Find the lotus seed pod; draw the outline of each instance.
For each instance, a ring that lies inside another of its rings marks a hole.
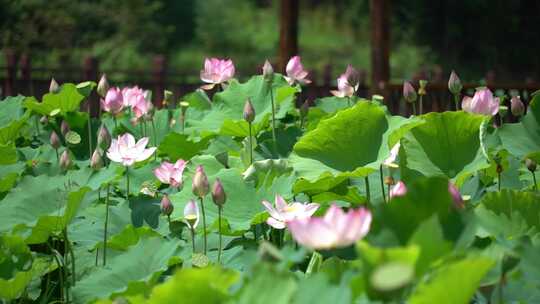
[[[411,103],[415,102],[417,98],[417,94],[414,88],[410,82],[406,81],[405,81],[403,85],[403,97],[404,97],[406,101]]]
[[[525,111],[525,107],[519,96],[515,96],[511,98],[511,111],[514,116],[519,117],[523,115]]]
[[[425,95],[427,94],[426,90],[427,84],[428,82],[425,80],[419,80],[419,84],[418,95]]]
[[[192,184],[192,188],[193,194],[200,198],[203,198],[208,194],[209,190],[209,184],[208,179],[204,171],[203,167],[200,165],[198,166],[197,167],[196,172],[193,178]]]
[[[105,149],[109,147],[111,142],[111,137],[110,133],[105,125],[101,125],[100,129],[98,130],[97,141],[97,145],[102,148]]]
[[[527,168],[530,172],[535,172],[537,167],[537,163],[533,160],[528,158],[525,160],[525,164]]]
[[[174,97],[173,92],[172,92],[168,90],[164,90],[164,95],[163,106],[166,106],[170,104],[173,104],[174,100]]]
[[[102,153],[99,149],[94,150],[94,151],[91,158],[90,164],[91,168],[97,171],[103,167],[103,162]]]
[[[244,108],[243,115],[244,120],[248,122],[249,123],[253,122],[254,119],[256,114],[255,115],[255,110],[252,104],[250,99],[248,98],[246,101]]]
[[[55,149],[57,149],[61,146],[61,142],[59,137],[55,131],[53,130],[50,136],[50,142],[51,146]]]
[[[97,88],[97,93],[103,98],[105,98],[106,95],[109,90],[110,87],[107,79],[106,74],[103,74],[99,81]]]
[[[268,81],[272,81],[273,79],[274,71],[272,66],[268,60],[266,60],[262,68],[263,74],[264,79]]]
[[[49,90],[50,93],[58,93],[60,91],[60,87],[59,85],[54,78],[52,78],[50,83]]]
[[[172,213],[174,209],[174,207],[171,202],[168,196],[169,195],[164,195],[160,203],[160,208],[163,215],[170,216]]]
[[[459,77],[458,76],[454,71],[452,71],[448,82],[448,86],[449,90],[452,94],[456,95],[460,93],[463,87]]]
[[[225,204],[226,200],[226,194],[223,188],[223,186],[219,178],[213,183],[212,196],[213,202],[218,206],[222,206]]]
[[[68,124],[64,119],[61,124],[61,132],[63,136],[67,136],[66,135],[70,130],[70,128]]]
[[[60,160],[60,166],[63,171],[67,170],[70,166],[71,164],[71,160],[68,149],[67,151],[66,149],[61,155]]]

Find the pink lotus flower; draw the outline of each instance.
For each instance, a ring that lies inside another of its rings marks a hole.
[[[107,152],[107,157],[112,161],[121,163],[125,166],[130,166],[137,162],[143,161],[150,157],[155,151],[157,147],[146,148],[148,141],[147,137],[142,138],[136,143],[134,138],[130,133],[126,133],[122,135],[119,135],[117,139],[113,139],[110,147]]]
[[[190,200],[186,205],[184,209],[184,218],[188,224],[191,229],[195,229],[197,227],[199,220],[199,209],[197,205],[194,200]]]
[[[131,87],[126,87],[122,89],[122,93],[124,101],[124,106],[127,107],[133,107],[133,105],[137,103],[137,102],[141,97],[144,98],[145,94],[144,95],[144,90],[138,87],[138,86],[135,86]]]
[[[449,180],[448,185],[448,190],[451,196],[454,203],[454,206],[459,209],[461,209],[465,207],[465,205],[462,197],[459,191],[455,185],[451,182]]]
[[[390,198],[404,196],[407,192],[407,188],[404,182],[400,181],[398,181],[397,184],[392,187],[389,194]]]
[[[296,82],[303,84],[310,84],[312,80],[306,79],[308,72],[304,70],[301,60],[300,56],[293,56],[288,62],[286,66],[286,72],[287,76],[285,78],[290,85],[292,85]]]
[[[331,92],[334,96],[339,97],[352,97],[358,89],[359,85],[357,81],[356,84],[352,84],[350,80],[354,78],[353,74],[357,74],[358,72],[354,70],[354,68],[349,64],[345,73],[340,75],[340,76],[337,80],[337,85],[338,91],[332,90]]]
[[[286,227],[286,223],[294,219],[303,219],[311,217],[314,213],[319,207],[319,204],[313,203],[305,204],[294,202],[288,205],[280,195],[276,195],[274,205],[275,203],[275,209],[269,201],[263,201],[262,203],[267,210],[270,216],[267,220],[267,224],[277,229],[283,229]]]
[[[204,64],[204,69],[200,73],[200,77],[202,81],[210,84],[202,86],[203,89],[208,90],[212,89],[216,84],[220,84],[228,81],[234,77],[235,71],[235,67],[232,60],[223,60],[216,58],[206,58]]]
[[[182,186],[182,178],[183,172],[187,164],[184,160],[180,159],[174,164],[164,161],[159,167],[154,170],[155,175],[162,183],[171,185],[171,187],[177,188]]]
[[[110,88],[105,97],[105,99],[101,99],[101,106],[103,110],[112,114],[115,115],[119,114],[123,109],[124,107],[123,95],[119,88],[115,87],[116,88]]]
[[[136,95],[132,101],[132,109],[137,121],[141,120],[141,118],[144,118],[150,115],[151,111],[153,107],[152,103],[148,101],[147,100],[144,95]]]
[[[301,219],[297,219],[287,222],[287,226],[291,232],[294,239],[300,244],[311,249],[328,249],[345,247],[354,243],[365,236],[369,231],[372,218],[370,211],[364,208],[360,208],[355,210],[349,210],[346,214],[341,208],[334,204],[332,205],[323,217],[312,217]]]
[[[482,88],[477,90],[472,98],[468,96],[464,96],[462,103],[462,109],[467,112],[473,113],[493,116],[497,114],[499,110],[499,105],[500,101],[498,97],[494,98],[492,92],[487,88]]]

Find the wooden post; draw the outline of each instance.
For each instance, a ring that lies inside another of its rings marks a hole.
[[[89,56],[84,59],[83,66],[83,81],[95,81],[95,82],[99,81],[98,76],[98,59],[92,56]],[[100,105],[98,96],[94,90],[89,97],[86,105],[86,109],[90,108],[89,114],[93,117],[97,117],[99,115],[99,111]]]
[[[370,0],[370,7],[371,29],[371,74],[372,84],[371,82],[372,93],[387,95],[384,92],[390,77],[389,59],[390,37],[389,10],[390,0]]]
[[[279,62],[279,71],[284,72],[287,63],[290,58],[298,54],[298,27],[299,5],[299,0],[280,0],[280,39]]]
[[[15,86],[16,82],[17,68],[17,57],[15,51],[11,49],[5,49],[6,62],[7,66],[6,67],[6,77],[3,92],[3,97],[11,96],[15,95],[16,91]]]
[[[165,84],[166,72],[166,59],[164,55],[156,55],[153,60],[153,73],[154,83],[153,102],[157,108],[161,108],[164,97]]]
[[[31,76],[31,57],[26,53],[25,53],[21,55],[20,62],[20,66],[21,76],[23,84],[22,86],[25,88],[24,94],[27,96],[32,96],[34,95],[33,84]]]

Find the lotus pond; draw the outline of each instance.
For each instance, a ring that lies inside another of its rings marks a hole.
[[[492,93],[488,88],[478,88],[470,97],[463,93],[459,78],[453,72],[449,84],[458,111],[422,114],[422,100],[427,85],[423,82],[416,88],[405,82],[403,99],[414,105],[415,115],[406,117],[390,114],[382,96],[356,97],[358,74],[351,66],[339,78],[333,96],[306,102],[298,100],[302,87],[310,83],[299,57],[292,57],[283,76],[266,63],[261,73],[244,82],[237,81],[232,60],[207,59],[201,72],[201,88],[175,99],[168,91],[159,107],[151,104],[151,93],[135,86],[121,88],[109,86],[106,77],[97,82],[51,84],[50,92],[42,96],[13,96],[0,101],[0,299],[7,303],[453,303],[540,303],[540,195],[535,173],[540,157],[540,93],[524,103],[516,96]],[[91,118],[86,102],[99,95],[100,115]],[[505,122],[511,112],[514,123]]]

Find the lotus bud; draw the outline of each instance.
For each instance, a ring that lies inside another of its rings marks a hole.
[[[107,93],[108,92],[110,87],[107,79],[106,74],[103,74],[98,83],[97,89],[97,93],[103,98],[105,98]]]
[[[497,163],[496,168],[496,170],[497,174],[501,174],[503,171],[503,166],[499,163]]]
[[[50,142],[51,146],[55,149],[57,149],[61,146],[61,142],[59,137],[55,131],[53,130],[50,136]]]
[[[400,181],[394,186],[393,186],[389,194],[390,198],[396,197],[403,196],[407,193],[407,188],[404,182]]]
[[[458,76],[454,71],[452,71],[448,82],[448,86],[449,90],[452,94],[456,95],[460,93],[463,87],[459,77]]]
[[[184,217],[191,229],[197,228],[196,227],[198,222],[199,216],[199,212],[198,207],[194,200],[190,200],[186,205],[184,209]]]
[[[60,165],[61,169],[65,171],[66,170],[70,167],[71,163],[71,159],[68,150],[66,150],[61,154],[60,161]]]
[[[221,207],[225,204],[226,200],[226,194],[224,190],[221,182],[219,178],[213,183],[212,196],[213,201],[217,206]]]
[[[537,167],[537,163],[533,160],[528,158],[525,160],[525,164],[527,168],[530,172],[535,172]]]
[[[208,179],[206,175],[202,166],[198,164],[192,183],[192,188],[193,194],[200,198],[203,198],[208,194],[209,190],[209,184]]]
[[[103,162],[102,153],[98,147],[93,153],[91,157],[90,166],[93,169],[97,171],[103,167]]]
[[[49,120],[47,116],[42,116],[40,119],[40,123],[44,125],[47,125],[49,122]]]
[[[98,132],[97,139],[97,145],[105,149],[109,147],[111,142],[111,136],[106,126],[102,124]]]
[[[359,85],[360,81],[360,73],[355,68],[350,65],[348,65],[345,73],[347,81],[347,82],[351,87],[355,88]]]
[[[164,95],[163,106],[165,106],[165,107],[174,102],[174,97],[173,92],[172,92],[168,90],[164,90]]]
[[[62,135],[65,136],[70,130],[70,128],[68,124],[64,119],[61,124],[61,129],[60,127]]]
[[[249,123],[253,122],[254,119],[256,114],[255,115],[255,110],[252,104],[250,99],[248,98],[246,101],[244,108],[243,115],[244,120],[248,122]]]
[[[268,60],[266,60],[263,66],[262,70],[264,79],[268,81],[272,81],[273,79],[273,77],[274,71],[272,66]]]
[[[58,93],[60,91],[60,87],[59,85],[54,78],[52,78],[50,83],[49,92],[52,93]]]
[[[405,81],[403,85],[403,95],[406,101],[410,103],[411,103],[415,102],[417,98],[417,94],[414,88],[410,82],[406,81]]]
[[[427,83],[429,83],[425,80],[419,80],[419,84],[418,95],[425,95],[427,94],[426,89]]]
[[[464,207],[464,202],[462,197],[459,191],[455,185],[451,182],[449,180],[448,186],[448,190],[451,196],[454,203],[454,206],[459,209],[465,208]]]
[[[515,96],[511,98],[511,111],[514,116],[519,117],[523,115],[525,111],[525,107],[519,96]]]
[[[168,196],[169,195],[164,195],[160,203],[160,206],[161,212],[163,215],[170,216],[172,213],[174,209],[174,207],[171,202]]]
[[[300,116],[302,117],[306,117],[309,111],[309,102],[307,99],[301,106],[299,112],[300,110]]]

